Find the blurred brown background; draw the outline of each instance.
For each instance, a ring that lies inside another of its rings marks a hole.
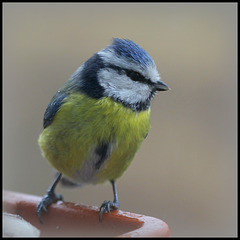
[[[39,195],[43,195],[52,181],[52,170],[47,161],[42,158],[37,142],[38,137],[42,130],[42,121],[44,112],[51,98],[60,87],[81,64],[96,52],[110,43],[112,37],[127,38],[133,40],[147,51],[154,58],[163,79],[173,90],[166,92],[160,92],[155,98],[152,104],[151,129],[150,133],[128,170],[118,182],[118,191],[122,210],[134,212],[159,218],[169,224],[172,236],[236,236],[236,184],[237,149],[236,144],[236,97],[237,93],[236,66],[236,3],[180,4],[175,3],[151,4],[28,4],[4,3],[3,8],[3,88],[4,139],[3,146],[3,189]],[[80,189],[64,189],[58,186],[56,192],[63,193],[65,200],[100,206],[103,200],[113,200],[113,195],[110,183],[94,186],[90,185]]]

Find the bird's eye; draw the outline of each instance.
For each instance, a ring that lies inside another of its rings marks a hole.
[[[129,77],[134,81],[141,81],[142,76],[141,75],[140,73],[133,71],[127,71],[127,76]]]

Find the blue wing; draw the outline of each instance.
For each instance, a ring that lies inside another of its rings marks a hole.
[[[46,110],[44,116],[43,123],[43,127],[45,128],[50,125],[53,120],[55,115],[59,109],[63,102],[63,101],[67,96],[67,94],[63,92],[59,91],[58,91],[54,97],[53,97]]]

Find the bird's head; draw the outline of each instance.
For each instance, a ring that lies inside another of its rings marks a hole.
[[[169,89],[167,85],[160,80],[160,76],[153,60],[146,51],[131,40],[114,38],[112,44],[101,50],[94,55],[83,64],[75,73],[71,78],[79,81],[78,85],[82,91],[91,97],[98,98],[105,97],[109,97],[115,101],[122,103],[125,107],[129,107],[134,111],[142,111],[148,109],[150,106],[150,102],[157,91],[165,91]]]

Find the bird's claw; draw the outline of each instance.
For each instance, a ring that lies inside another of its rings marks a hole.
[[[117,201],[116,203],[111,201],[107,201],[105,200],[102,204],[100,208],[99,221],[101,221],[103,213],[108,213],[106,212],[110,213],[113,210],[117,210],[119,208],[119,204]]]
[[[37,206],[37,208],[36,213],[39,219],[40,223],[43,223],[41,217],[43,211],[47,213],[47,209],[49,205],[50,205],[54,202],[58,201],[59,200],[63,201],[63,198],[61,194],[56,194],[53,192],[49,191],[49,193],[48,191]]]

